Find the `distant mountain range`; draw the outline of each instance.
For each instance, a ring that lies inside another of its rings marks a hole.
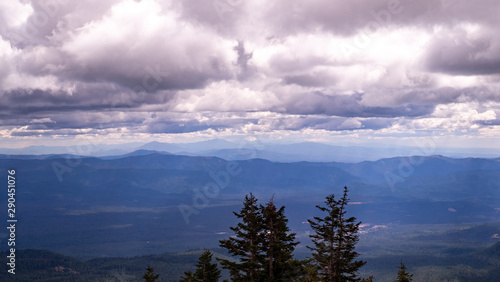
[[[399,157],[354,163],[334,162],[274,162],[258,158],[234,161],[208,156],[187,156],[149,150],[144,149],[118,156],[86,157],[70,155],[20,156],[0,155],[1,170],[16,169],[17,184],[16,201],[22,238],[18,247],[47,249],[80,256],[111,256],[155,253],[161,250],[182,251],[191,248],[202,248],[215,243],[234,221],[232,212],[240,207],[244,195],[252,192],[264,202],[274,195],[279,204],[285,204],[292,228],[299,232],[307,232],[303,223],[315,213],[315,205],[321,203],[326,195],[340,192],[343,186],[349,186],[352,213],[364,222],[373,224],[408,223],[412,224],[486,222],[497,220],[500,212],[500,159],[470,158],[455,159],[441,156]],[[195,209],[187,221],[180,209],[181,204]],[[0,245],[4,246],[8,234],[4,230],[0,235]],[[7,193],[0,193],[0,200],[6,202]],[[159,146],[164,144],[149,144]]]
[[[315,142],[308,142],[288,144],[268,143],[257,141],[244,141],[235,143],[220,139],[214,139],[206,141],[191,143],[166,143],[162,142],[138,143],[130,143],[113,145],[105,144],[83,144],[79,146],[33,146],[15,149],[7,148],[0,148],[0,154],[17,155],[40,155],[63,154],[91,156],[97,157],[118,156],[134,152],[138,150],[145,150],[192,156],[210,156],[222,158],[228,160],[243,160],[259,158],[277,162],[297,162],[301,161],[320,162],[343,162],[354,163],[364,161],[373,161],[385,158],[418,155],[441,155],[460,158],[467,157],[476,157],[489,158],[500,157],[500,149],[492,149],[472,148],[468,149],[458,148],[444,148],[422,149],[410,146],[397,146],[387,147],[366,145],[362,146],[324,144]]]

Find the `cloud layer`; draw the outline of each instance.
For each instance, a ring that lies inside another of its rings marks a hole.
[[[280,1],[273,2],[232,0],[194,1],[126,0],[88,1],[47,0],[43,1],[8,1],[0,5],[0,137],[13,142],[22,138],[58,137],[63,138],[146,136],[166,136],[172,134],[191,134],[195,136],[220,136],[257,134],[301,134],[305,138],[319,136],[336,138],[340,135],[361,136],[368,138],[419,137],[437,133],[459,138],[489,138],[497,136],[500,119],[500,37],[498,33],[500,4],[493,0],[469,1],[352,0]]]

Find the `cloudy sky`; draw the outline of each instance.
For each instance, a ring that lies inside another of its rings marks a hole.
[[[272,1],[250,0],[142,0],[36,1],[0,1],[0,146],[53,145],[91,140],[107,143],[139,141],[196,141],[214,138],[236,139],[248,137],[272,140],[409,144],[434,139],[447,146],[484,147],[500,148],[500,3],[496,0],[471,1],[467,0],[280,0]]]

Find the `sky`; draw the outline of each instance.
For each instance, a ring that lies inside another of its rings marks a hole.
[[[186,142],[220,138],[229,140],[262,139],[280,142],[316,141],[343,144],[422,144],[432,139],[443,146],[500,148],[500,3],[496,0],[369,0],[275,0],[199,0],[167,1],[100,0],[78,1],[58,0],[36,1],[0,1],[0,147],[73,144],[87,140],[108,144],[141,141]]]

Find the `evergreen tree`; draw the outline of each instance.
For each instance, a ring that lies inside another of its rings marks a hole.
[[[197,268],[194,274],[196,281],[201,282],[217,282],[221,276],[221,271],[217,267],[217,263],[211,263],[213,254],[209,250],[205,250],[200,257],[196,266]]]
[[[399,266],[398,276],[395,282],[409,282],[413,280],[413,274],[408,274],[410,273],[406,272],[406,268],[402,261],[401,260],[400,268]]]
[[[316,206],[320,211],[326,213],[326,217],[314,217],[313,220],[308,220],[315,234],[310,235],[315,247],[307,247],[313,251],[313,258],[320,268],[320,275],[324,281],[334,282],[355,281],[361,280],[356,273],[359,268],[363,266],[366,262],[358,260],[354,260],[360,255],[355,250],[355,245],[359,239],[358,230],[361,222],[357,222],[355,217],[346,217],[346,208],[349,201],[347,197],[348,190],[345,186],[343,196],[340,200],[336,200],[333,194],[326,197],[325,203],[326,207]]]
[[[147,271],[144,275],[143,278],[144,278],[146,282],[154,282],[158,279],[159,275],[159,274],[154,275],[154,271],[152,267],[148,266]]]
[[[294,280],[296,281],[305,282],[318,282],[322,281],[318,274],[319,272],[319,268],[317,264],[313,263],[311,259],[309,258],[301,262],[301,272],[299,275],[298,279]]]
[[[229,227],[236,234],[228,239],[219,241],[221,247],[227,249],[230,254],[239,258],[241,260],[236,262],[223,259],[218,259],[221,263],[222,267],[229,270],[232,281],[247,281],[251,282],[256,281],[261,281],[264,260],[264,256],[262,252],[262,247],[264,239],[264,228],[262,215],[257,204],[257,200],[253,194],[245,196],[243,207],[239,213],[233,212],[235,216],[242,221],[235,227]]]
[[[287,225],[288,221],[284,213],[285,208],[283,205],[279,210],[275,205],[272,198],[265,206],[260,206],[264,224],[264,229],[265,235],[262,247],[263,253],[266,255],[264,265],[263,281],[288,281],[293,274],[297,266],[296,262],[293,258],[293,252],[296,246],[300,242],[294,242],[296,233],[290,233],[290,229]]]
[[[184,275],[181,279],[180,282],[197,282],[192,272],[190,271],[186,271],[185,273],[184,271]]]

